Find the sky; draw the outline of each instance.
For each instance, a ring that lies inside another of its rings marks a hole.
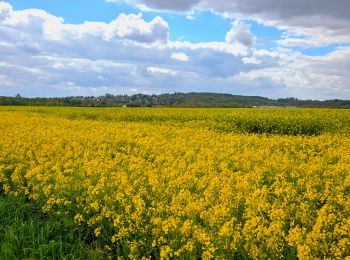
[[[279,0],[179,0],[175,1],[153,0],[57,0],[53,1],[41,0],[0,0],[0,96],[13,96],[17,94],[28,97],[94,96],[107,94],[154,94],[180,92],[212,92],[259,96],[274,98],[294,97],[302,99],[350,99],[350,0],[309,0],[301,1]]]

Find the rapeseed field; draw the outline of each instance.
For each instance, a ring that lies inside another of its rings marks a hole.
[[[350,256],[350,110],[284,109],[249,109],[83,108],[8,107],[1,107],[0,112],[0,193],[7,196],[24,198],[40,206],[43,213],[72,221],[79,230],[99,241],[112,258],[135,259],[168,259],[172,258],[189,259],[268,259],[292,258],[309,259],[325,258],[342,259]]]

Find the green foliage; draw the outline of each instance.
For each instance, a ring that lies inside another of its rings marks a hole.
[[[44,215],[41,210],[35,203],[27,201],[23,198],[12,197],[0,195],[0,259],[80,259],[106,259],[106,255],[99,247],[97,243],[93,242],[88,245],[83,242],[85,238],[83,233],[75,226],[73,221],[66,218],[60,218]]]
[[[305,135],[309,136],[322,134],[327,132],[332,133],[338,132],[345,128],[345,126],[349,125],[349,121],[347,118],[347,112],[318,110],[272,110],[270,111],[263,111],[235,114],[231,116],[227,116],[216,121],[215,129],[221,132],[233,132],[253,134],[268,134],[291,135]]]
[[[25,98],[18,95],[14,97],[0,97],[0,105],[5,106],[9,106],[13,105],[20,106],[64,106],[87,107],[119,107],[123,106],[136,107],[197,107],[226,108],[262,106],[299,107],[309,107],[350,108],[350,100],[328,100],[324,101],[310,100],[299,100],[295,98],[288,98],[275,100],[257,96],[244,96],[227,94],[213,93],[175,93],[173,94],[148,95],[142,94],[135,94],[130,96],[126,95],[116,95],[108,94],[96,97],[92,96],[80,96],[48,98]]]

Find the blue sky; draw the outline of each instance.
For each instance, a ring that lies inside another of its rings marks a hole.
[[[73,1],[65,0],[54,1],[40,0],[15,0],[13,1],[6,1],[9,3],[16,9],[21,10],[32,8],[42,9],[56,16],[64,17],[66,23],[71,23],[78,24],[88,20],[91,21],[103,21],[107,22],[112,20],[121,13],[134,13],[139,11],[132,6],[122,3],[118,4],[108,3],[102,0],[77,0]]]
[[[17,93],[30,96],[98,95],[107,92],[116,94],[204,91],[251,95],[264,95],[274,98],[292,96],[300,98],[350,98],[349,80],[345,78],[344,66],[349,65],[350,30],[348,26],[349,18],[345,10],[349,4],[342,0],[335,0],[332,5],[323,0],[310,0],[315,6],[281,0],[278,6],[256,0],[247,3],[236,0],[183,0],[179,6],[176,1],[146,0],[109,0],[69,1],[25,0],[0,1],[0,45],[4,46],[0,63],[0,95],[13,95]]]

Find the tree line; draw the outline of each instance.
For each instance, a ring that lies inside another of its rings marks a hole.
[[[323,108],[350,108],[350,100],[341,100],[337,99],[321,101],[317,100],[302,100],[295,98],[270,99],[265,97],[255,96],[245,96],[228,94],[214,93],[198,93],[193,92],[189,93],[180,93],[153,95],[142,94],[126,95],[120,95],[106,94],[102,96],[80,96],[60,97],[48,98],[42,97],[28,98],[17,95],[13,97],[5,96],[0,96],[0,106],[64,106],[87,107],[120,107],[124,106],[133,107],[224,107],[228,108],[241,107],[306,107],[312,108],[316,107]]]

